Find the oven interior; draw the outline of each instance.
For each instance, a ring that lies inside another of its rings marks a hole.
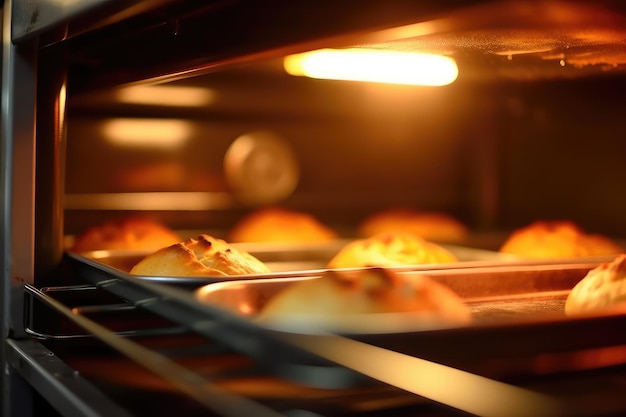
[[[229,0],[138,3],[126,8],[116,2],[103,2],[80,13],[46,24],[44,10],[31,10],[28,2],[14,2],[11,22],[16,48],[33,67],[34,178],[32,273],[18,285],[18,296],[11,301],[11,333],[5,359],[11,365],[11,412],[25,412],[15,399],[17,392],[31,401],[26,409],[34,415],[74,415],[85,407],[98,415],[619,415],[626,407],[618,393],[624,382],[624,337],[614,330],[624,324],[620,312],[565,319],[561,313],[565,295],[590,270],[607,259],[512,261],[496,257],[500,246],[511,231],[536,220],[571,220],[590,232],[626,239],[626,224],[622,220],[626,200],[620,197],[626,175],[623,168],[626,12],[617,2],[257,2],[253,4]],[[283,265],[279,272],[240,283],[221,280],[143,279],[128,274],[128,255],[101,251],[86,256],[65,251],[72,239],[87,228],[110,220],[145,214],[190,237],[205,232],[224,239],[242,217],[262,207],[279,206],[312,214],[338,232],[341,243],[356,238],[359,224],[370,214],[395,206],[447,213],[469,226],[471,233],[454,250],[468,250],[469,263],[458,268],[412,268],[454,288],[471,305],[475,316],[490,319],[475,327],[340,335],[321,339],[330,348],[317,348],[320,335],[260,328],[225,305],[254,305],[290,280],[315,279],[335,248],[289,245],[274,248],[250,246],[268,261]],[[288,75],[283,68],[283,57],[323,47],[428,52],[454,57],[460,72],[455,82],[442,87],[323,80]],[[360,366],[369,360],[363,355],[355,366],[349,357],[372,347],[382,361],[390,351],[422,359],[471,374],[469,382],[451,382],[452,392],[438,397],[431,389],[407,389],[390,379],[382,383]],[[269,161],[251,174],[229,167],[229,152],[241,140],[270,138]],[[464,397],[490,388],[496,400],[476,405]],[[175,103],[188,90],[205,100],[193,105]],[[199,303],[193,292],[202,285],[210,287],[207,303]],[[128,102],[124,93],[144,88],[143,102]],[[55,358],[36,367],[23,358],[50,356]],[[19,25],[39,12],[42,27]],[[145,88],[162,88],[155,99]],[[6,240],[17,241],[20,226]],[[292,260],[307,266],[289,270]],[[496,383],[482,386],[482,376]],[[10,200],[23,201],[15,191]]]
[[[570,218],[588,229],[618,237],[626,233],[620,219],[624,200],[615,197],[623,180],[619,161],[622,106],[619,93],[623,85],[623,16],[601,6],[547,2],[532,7],[522,2],[508,2],[501,6],[490,4],[452,10],[438,19],[377,31],[343,28],[339,35],[329,21],[327,39],[297,43],[263,39],[251,47],[263,48],[262,41],[273,41],[275,48],[228,59],[226,55],[230,32],[222,34],[222,45],[195,26],[209,23],[194,15],[169,18],[180,25],[180,33],[163,24],[149,21],[125,36],[117,34],[132,22],[70,40],[67,112],[68,130],[65,193],[65,234],[74,234],[96,221],[102,213],[144,210],[166,213],[182,205],[186,216],[171,215],[166,221],[177,228],[230,229],[244,212],[272,203],[314,212],[348,236],[366,215],[389,206],[406,206],[451,213],[470,225],[473,231],[507,231],[538,219]],[[281,61],[286,54],[316,48],[316,42],[326,46],[346,46],[440,53],[456,58],[460,74],[453,84],[441,87],[418,87],[311,79],[287,75]],[[292,151],[298,169],[297,184],[290,194],[258,196],[238,196],[235,181],[225,173],[225,157],[229,148],[238,137],[263,132],[275,135]],[[152,81],[160,85],[192,87],[203,90],[210,104],[184,107],[168,106],[167,98],[143,104],[125,104],[117,87]],[[185,137],[176,145],[173,138],[138,141],[115,137],[111,130],[116,119],[144,122],[143,132],[151,128],[149,121],[169,120],[183,124]],[[166,35],[197,41],[196,49],[177,51],[175,41],[164,39]],[[251,33],[264,33],[245,17],[231,25],[241,36],[252,36],[239,27],[248,23]],[[207,193],[205,198],[184,208],[184,193]],[[239,46],[250,39],[233,38],[233,51]],[[221,15],[217,6],[205,19]],[[115,193],[128,193],[127,199],[114,197]],[[325,12],[341,16],[342,9]],[[208,50],[203,62],[197,55]]]

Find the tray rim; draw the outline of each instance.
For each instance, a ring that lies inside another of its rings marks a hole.
[[[89,252],[79,253],[66,250],[65,255],[74,262],[109,274],[115,277],[132,277],[147,281],[178,285],[203,285],[226,281],[273,278],[284,278],[300,276],[317,276],[330,270],[353,271],[377,267],[325,268],[275,272],[256,274],[197,276],[155,276],[135,275],[100,261],[98,255],[112,254],[116,256],[136,256],[146,254],[146,251],[137,250],[129,251],[100,250]],[[509,259],[462,261],[451,263],[390,266],[384,268],[400,273],[413,272],[444,273],[451,270],[468,269],[493,268],[502,266],[520,268],[531,268],[540,266],[559,265],[574,265],[582,263],[599,264],[613,261],[617,255],[608,256],[571,258],[530,259],[513,258]]]
[[[243,354],[256,359],[276,375],[311,386],[334,388],[357,386],[368,383],[368,379],[354,370],[320,357],[306,349],[289,342],[289,338],[300,335],[264,327],[253,321],[218,306],[199,302],[190,291],[160,283],[146,281],[136,276],[112,276],[98,268],[86,268],[84,279],[157,314],[187,326],[201,336],[218,341]],[[482,337],[503,340],[499,343],[511,343],[506,335],[526,340],[529,335],[542,334],[556,335],[560,332],[568,332],[571,340],[573,327],[601,335],[598,339],[588,337],[576,339],[578,346],[567,346],[565,338],[552,338],[548,342],[542,339],[523,347],[526,356],[557,352],[563,349],[584,349],[621,344],[626,345],[626,336],[605,330],[626,324],[626,315],[623,311],[595,313],[530,321],[500,322],[461,326],[391,334],[360,334],[326,333],[351,338],[375,345],[377,340],[396,336],[413,338],[431,343],[443,343],[447,340],[460,342]],[[468,367],[485,365],[475,359],[462,363]],[[500,359],[510,360],[505,348]],[[300,334],[309,337],[324,337],[324,334],[314,335]],[[450,361],[459,360],[452,357],[447,357]],[[564,267],[576,267],[570,263]]]
[[[532,319],[525,317],[500,322],[480,321],[474,321],[459,324],[442,322],[434,322],[432,327],[423,326],[419,328],[407,328],[403,331],[397,332],[390,332],[374,331],[365,333],[345,330],[341,328],[329,328],[312,324],[308,331],[294,332],[298,334],[321,334],[329,332],[346,336],[383,335],[431,331],[459,328],[476,328],[488,326],[495,326],[522,325],[550,321],[566,322],[586,317],[604,316],[606,312],[587,312],[574,315],[554,314],[539,315]],[[535,265],[525,265],[521,267],[509,265],[496,265],[466,269],[421,271],[402,271],[401,274],[423,274],[427,276],[447,275],[458,273],[465,275],[489,273],[509,273],[541,271],[590,270],[598,265],[594,263],[582,262],[584,263]],[[321,276],[295,276],[282,279],[270,278],[255,279],[248,282],[225,281],[199,287],[193,291],[194,298],[201,303],[214,304],[238,314],[222,304],[208,300],[203,300],[204,295],[231,288],[240,284],[245,285],[259,285],[276,283],[295,282],[312,279],[317,279]],[[462,298],[466,303],[471,304],[530,298],[530,294],[521,294],[515,293],[490,296]],[[295,333],[290,330],[295,323],[287,319],[284,323],[265,323],[254,320],[254,315],[239,314],[243,317],[264,328],[283,333]],[[564,298],[570,290],[540,290],[533,293],[534,298],[553,298],[557,296]],[[405,313],[380,313],[367,315],[368,319],[377,320],[386,317],[392,318],[405,316]],[[359,270],[379,269],[377,267],[368,267]]]

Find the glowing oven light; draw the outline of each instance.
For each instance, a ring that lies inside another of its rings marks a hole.
[[[172,119],[128,119],[120,118],[106,121],[102,126],[102,134],[108,142],[114,145],[128,147],[146,147],[154,149],[164,149],[171,150],[180,148],[190,137],[192,128],[190,124],[184,120]]]
[[[123,88],[117,91],[116,96],[118,101],[126,103],[149,105],[159,105],[185,107],[198,107],[210,105],[215,99],[215,92],[207,88],[176,86],[138,85]]]
[[[379,82],[397,84],[432,86],[442,86],[454,82],[458,76],[458,67],[452,58],[440,55],[402,52],[396,51],[352,48],[340,50],[324,49],[288,56],[284,60],[283,64],[286,72],[290,75],[324,79],[355,81]]]

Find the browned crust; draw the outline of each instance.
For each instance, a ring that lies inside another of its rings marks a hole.
[[[276,207],[270,207],[253,212],[239,221],[230,232],[228,238],[232,242],[288,242],[292,241],[305,242],[320,242],[332,240],[338,238],[337,233],[310,214]]]
[[[612,262],[602,264],[588,272],[586,276],[571,290],[566,301],[565,310],[566,314],[574,314],[589,311],[600,310],[605,309],[626,303],[626,254],[621,254]]]
[[[131,274],[150,276],[216,276],[267,273],[270,271],[265,264],[245,251],[239,250],[231,246],[224,241],[202,233],[196,238],[191,238],[185,241],[161,249],[143,259],[131,269]]]
[[[113,250],[156,249],[170,245],[181,241],[182,239],[178,234],[166,226],[152,219],[141,217],[129,217],[121,219],[110,221],[103,224],[91,227],[76,237],[74,242],[70,249],[75,252],[85,252],[99,250]]]
[[[557,221],[537,221],[513,232],[500,248],[500,252],[513,254],[531,258],[565,258],[591,256],[613,255],[623,252],[623,248],[608,237],[596,234],[589,234],[573,222],[556,220]]]
[[[290,286],[271,299],[261,312],[258,320],[265,321],[277,320],[294,314],[316,316],[336,316],[339,320],[341,315],[392,313],[408,313],[433,316],[443,319],[458,322],[467,322],[470,318],[469,310],[460,297],[447,287],[425,276],[416,274],[402,275],[383,268],[373,268],[353,271],[329,271],[319,278],[301,281]]]
[[[414,265],[434,263],[448,263],[459,261],[451,252],[441,246],[423,239],[410,233],[396,232],[394,233],[382,233],[367,239],[355,240],[344,247],[327,265],[331,268],[344,268],[357,267]]]
[[[381,233],[402,231],[403,232],[409,232],[428,240],[450,242],[459,242],[466,238],[469,232],[466,226],[458,220],[447,214],[438,212],[424,212],[406,208],[392,208],[386,210],[380,211],[373,214],[366,218],[360,225],[358,231],[360,236],[367,238]]]

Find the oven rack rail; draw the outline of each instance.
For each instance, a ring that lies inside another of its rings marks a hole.
[[[26,311],[25,326],[33,337],[45,339],[95,337],[175,386],[182,392],[220,415],[277,415],[276,411],[249,399],[226,392],[211,384],[207,379],[181,367],[166,357],[132,342],[132,337],[156,334],[174,334],[189,330],[208,339],[217,341],[239,353],[252,357],[277,376],[326,388],[350,387],[369,381],[375,380],[424,398],[479,416],[529,416],[533,415],[556,416],[580,415],[554,398],[413,357],[404,357],[394,352],[335,335],[309,338],[305,336],[291,337],[270,332],[215,306],[199,303],[186,291],[170,286],[129,278],[121,279],[90,269],[83,277],[90,284],[76,286],[39,288],[29,285],[25,285]],[[93,313],[129,310],[145,310],[178,324],[170,327],[114,332],[85,316]],[[446,380],[456,380],[465,392],[465,396],[441,395],[428,387],[415,387],[416,377],[407,383],[393,376],[387,377],[368,366],[378,361],[388,362],[391,368],[411,369],[417,374],[445,375]],[[34,299],[42,302],[84,330],[84,334],[49,334],[33,328],[31,320]],[[81,306],[69,307],[49,295],[64,292],[88,292],[93,290],[103,290],[118,297],[121,302],[94,306]],[[466,401],[467,393],[480,396],[487,389],[495,400],[476,405]],[[284,357],[297,358],[301,361],[297,366],[283,361]],[[513,409],[507,404],[521,404]],[[367,358],[359,363],[358,357]]]
[[[283,339],[276,337],[276,333],[217,306],[197,301],[188,286],[180,287],[150,281],[127,274],[119,276],[111,273],[106,269],[92,268],[77,264],[80,277],[97,288],[114,295],[133,308],[144,310],[177,324],[212,341],[216,341],[246,356],[253,358],[269,369],[277,376],[315,387],[330,388],[340,388],[351,387],[361,383],[363,378],[360,374],[316,355]],[[50,287],[41,289],[46,292],[51,291]]]
[[[39,389],[55,401],[60,409],[70,410],[63,415],[82,415],[105,416],[111,415],[132,416],[112,399],[92,388],[90,382],[62,361],[51,351],[38,341],[64,341],[88,338],[97,339],[155,375],[155,379],[165,381],[185,396],[197,401],[200,407],[215,415],[226,416],[255,415],[262,416],[299,416],[304,412],[321,417],[357,415],[381,412],[385,415],[390,408],[398,412],[416,406],[423,410],[440,407],[427,400],[391,387],[380,386],[364,390],[330,390],[331,394],[317,397],[313,388],[313,398],[293,398],[288,396],[279,398],[247,398],[239,392],[232,393],[211,382],[211,378],[228,381],[259,377],[265,380],[266,370],[246,360],[233,359],[233,353],[226,347],[209,343],[201,346],[184,342],[148,349],[132,340],[137,339],[184,336],[187,332],[181,327],[168,327],[115,332],[83,315],[98,313],[106,322],[106,315],[121,312],[128,313],[142,308],[123,303],[72,307],[50,295],[56,294],[98,291],[98,286],[80,285],[38,288],[28,285],[25,288],[26,305],[31,308],[35,302],[40,302],[84,328],[85,333],[65,334],[43,333],[35,329],[27,318],[26,332],[35,338],[31,340],[13,340],[9,343],[13,367],[32,377],[33,369],[40,374],[33,382],[40,384]],[[184,359],[207,357],[211,363],[226,361],[225,365],[209,372],[196,372]],[[45,359],[43,364],[35,364],[41,356]],[[179,365],[175,360],[183,358],[183,365]],[[91,407],[96,407],[88,413],[84,410]],[[34,368],[27,369],[26,362]],[[41,379],[46,381],[42,386]]]
[[[182,369],[164,355],[158,355],[133,342],[132,339],[154,336],[175,336],[191,332],[205,337],[209,350],[215,350],[214,342],[218,343],[218,350],[228,349],[252,358],[261,366],[257,371],[316,389],[340,390],[347,388],[351,401],[367,404],[364,408],[399,407],[416,403],[424,405],[424,399],[390,387],[381,387],[373,398],[371,390],[356,395],[351,387],[362,384],[363,376],[350,369],[319,357],[292,343],[275,337],[256,325],[218,308],[197,302],[190,294],[188,285],[181,288],[124,276],[120,277],[109,274],[107,270],[81,268],[79,274],[88,284],[36,288],[25,284],[24,327],[26,333],[36,339],[61,341],[71,339],[96,338],[168,381],[193,398],[199,398],[201,403],[214,410],[216,403],[203,387],[212,385],[204,376],[195,375],[187,369]],[[154,326],[134,328],[127,330],[109,329],[88,317],[95,316],[109,323],[107,316],[125,314],[144,310],[167,320],[167,327]],[[77,325],[73,330],[84,330],[70,334],[39,330],[34,309],[35,301],[41,302]],[[340,393],[324,403],[297,400],[296,407],[315,410],[321,417],[326,410],[351,410],[354,406],[346,405]],[[227,407],[222,415],[272,415],[270,411],[240,414],[241,409],[234,412],[230,408],[238,396],[230,395],[230,400],[223,401]],[[280,407],[291,407],[293,400],[281,401]],[[242,398],[243,408],[253,407],[247,398]],[[69,293],[70,304],[58,301]],[[114,295],[103,303],[101,293]],[[145,363],[145,358],[156,355],[158,359]],[[169,363],[164,368],[158,369],[159,363]],[[286,356],[294,362],[282,362]],[[385,399],[375,399],[377,395],[384,395]],[[99,295],[86,295],[97,291]],[[217,389],[213,386],[209,393]]]
[[[79,306],[69,307],[49,294],[54,294],[98,291],[99,285],[84,285],[60,287],[47,287],[40,289],[30,285],[25,285],[25,303],[27,311],[32,309],[35,299],[63,316],[85,331],[81,334],[57,334],[43,333],[34,329],[30,314],[26,314],[26,332],[37,339],[78,339],[86,337],[94,337],[169,383],[213,413],[224,417],[250,415],[264,417],[288,415],[295,410],[299,412],[306,410],[320,416],[331,410],[329,416],[335,415],[338,410],[351,408],[341,404],[318,404],[309,400],[287,401],[283,405],[289,409],[279,411],[259,402],[226,391],[195,372],[177,363],[165,355],[133,342],[133,337],[182,334],[186,330],[177,326],[171,327],[114,332],[86,316],[90,314],[97,313],[103,314],[139,310],[148,305],[159,305],[152,296],[150,302],[143,298],[133,303],[104,304],[96,306]],[[365,391],[362,395],[351,393],[349,401],[363,401],[366,395],[371,403],[373,395],[383,395],[384,399],[379,400],[383,408],[407,407],[412,405],[429,406],[430,402],[406,392],[390,387],[377,392]],[[128,287],[122,283],[121,287],[110,288],[112,284],[108,279],[100,284],[116,293],[139,299],[137,289],[127,293]],[[535,414],[534,412],[512,413],[503,413],[499,407],[496,411],[477,414],[482,415],[522,416]],[[503,392],[512,401],[529,402],[525,394]],[[343,346],[331,347],[335,341],[331,341],[330,350],[346,350]],[[305,351],[309,342],[303,339],[300,347]],[[530,400],[543,400],[531,395]],[[207,325],[196,326],[196,328],[206,329]],[[347,350],[354,351],[354,346],[348,346]],[[366,346],[355,342],[361,347]],[[551,412],[543,415],[553,415]]]
[[[586,408],[578,404],[565,404],[556,397],[543,395],[419,358],[419,354],[405,355],[369,343],[335,334],[294,334],[271,330],[214,305],[199,302],[188,288],[152,282],[130,276],[118,277],[96,268],[80,268],[79,275],[88,285],[38,288],[30,285],[25,286],[25,326],[33,337],[52,339],[95,337],[141,364],[151,354],[141,355],[133,345],[132,337],[159,333],[173,335],[187,330],[254,360],[272,376],[314,387],[329,389],[356,388],[372,382],[400,390],[479,416],[557,416],[581,415],[580,410]],[[87,315],[98,313],[117,313],[131,311],[146,311],[169,322],[168,326],[119,331],[111,330],[89,319]],[[516,334],[516,338],[565,329],[570,334],[574,331],[609,331],[624,324],[623,315],[579,320],[574,323],[544,323],[532,324]],[[81,334],[54,334],[38,331],[32,324],[34,299],[42,302],[86,332]],[[104,304],[69,307],[49,294],[88,292],[98,290],[113,297]],[[590,368],[602,368],[626,365],[626,342],[618,336],[602,341],[609,344],[619,352],[617,361],[592,363]],[[458,381],[454,394],[443,395],[423,380],[422,374],[447,380],[446,391],[450,380]],[[210,398],[204,392],[198,394],[195,383],[188,385],[185,370],[173,384],[193,397]],[[573,364],[579,352],[552,352],[547,355],[556,363]],[[385,372],[383,368],[408,370],[419,377],[404,379]],[[484,392],[490,392],[494,400],[477,405],[466,400],[475,396],[484,397]],[[163,362],[167,364],[167,358],[156,356],[153,361],[145,364],[147,369],[153,370],[153,365]],[[589,356],[598,347],[599,358],[605,346],[593,346],[579,353]],[[189,380],[202,384],[208,382],[192,373]],[[515,409],[502,405],[508,403],[527,404]],[[499,336],[498,332],[487,329],[482,335]],[[176,375],[165,367],[162,376]],[[473,337],[476,329],[467,329]],[[566,369],[570,372],[577,372],[581,369]],[[382,368],[375,363],[385,363]]]
[[[137,363],[175,386],[181,391],[201,404],[211,411],[221,416],[233,416],[252,415],[264,417],[277,416],[281,414],[256,402],[233,394],[209,383],[206,379],[160,354],[152,350],[143,347],[126,336],[146,336],[159,333],[171,333],[170,329],[160,329],[155,332],[149,331],[143,331],[116,333],[111,331],[80,313],[82,308],[72,309],[46,294],[50,291],[62,291],[62,287],[49,288],[40,290],[30,285],[25,285],[26,300],[34,298],[42,302],[85,330],[89,334],[64,336],[54,335],[43,335],[31,329],[27,330],[32,336],[45,337],[74,338],[90,335],[95,337]],[[126,310],[126,306],[119,305],[102,307],[102,310],[116,310],[122,308]],[[68,290],[74,291],[78,289],[87,290],[94,287],[70,287]],[[32,306],[29,300],[25,305]]]
[[[374,413],[392,409],[397,411],[417,406],[421,409],[440,408],[435,403],[393,387],[383,386],[369,387],[361,391],[352,389],[344,390],[338,389],[336,394],[317,399],[309,397],[276,399],[266,401],[248,398],[237,393],[232,393],[211,382],[210,378],[178,363],[166,353],[148,349],[132,340],[136,338],[185,335],[186,329],[180,326],[114,331],[86,316],[94,314],[103,315],[141,310],[146,303],[139,302],[134,305],[128,301],[112,304],[70,306],[53,297],[66,292],[74,294],[101,290],[97,284],[37,288],[30,285],[25,285],[25,331],[35,339],[61,341],[72,339],[95,338],[151,372],[197,402],[213,414],[227,417],[253,415],[258,416],[299,415],[303,412],[318,416],[357,415]],[[84,333],[56,334],[37,330],[31,312],[37,301],[84,329]],[[201,350],[208,355],[219,355],[229,348],[208,343],[207,348]],[[27,349],[47,352],[38,355],[54,357],[44,346],[29,344]],[[115,291],[128,296],[138,296],[136,291],[127,292],[118,287]],[[13,350],[22,355],[24,348],[18,346],[26,341],[17,341]],[[266,368],[247,370],[248,373],[265,375]],[[73,375],[69,385],[89,386],[84,382],[77,384]],[[96,393],[97,404],[103,404],[102,394]],[[184,353],[186,348],[182,346],[170,350]],[[93,393],[83,404],[92,404]],[[445,412],[446,417],[457,412]],[[115,403],[104,409],[114,408]],[[106,280],[107,287],[112,284]],[[233,371],[225,369],[226,374]]]

